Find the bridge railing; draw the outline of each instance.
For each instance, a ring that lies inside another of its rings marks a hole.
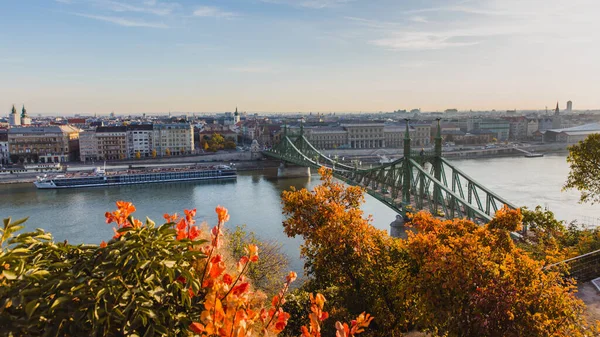
[[[544,268],[546,270],[560,270],[561,267],[568,266],[568,274],[579,282],[586,282],[598,277],[600,277],[600,249],[592,252],[588,253],[553,264],[549,265]]]
[[[447,209],[453,215],[454,213],[453,209],[448,209],[450,207],[462,206],[464,213],[468,213],[470,219],[472,217],[486,222],[492,219],[489,215],[479,209],[474,207],[466,200],[462,198],[448,187],[438,180],[428,172],[422,168],[420,164],[411,159],[410,162],[415,169],[423,176],[421,184],[425,183],[425,179],[427,179],[439,188],[440,192],[438,193],[444,193],[447,195],[432,195],[433,198],[438,198],[442,207]],[[451,204],[447,204],[448,201]]]

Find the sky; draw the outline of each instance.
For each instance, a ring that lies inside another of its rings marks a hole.
[[[235,0],[0,0],[0,116],[8,114],[13,104],[19,107],[24,103],[30,114],[118,113],[124,114],[170,112],[210,112],[233,111],[237,105],[242,112],[357,112],[420,108],[424,111],[442,111],[448,108],[463,110],[540,109],[553,108],[558,100],[563,110],[567,100],[572,100],[574,109],[600,109],[600,19],[600,0],[586,0]]]

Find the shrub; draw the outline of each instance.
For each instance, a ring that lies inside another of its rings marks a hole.
[[[158,227],[149,218],[143,223],[132,216],[136,208],[129,202],[117,202],[117,210],[105,213],[107,223],[116,223],[115,234],[111,241],[98,245],[74,245],[53,242],[51,235],[41,230],[16,235],[25,219],[14,222],[6,218],[0,233],[0,323],[3,335],[12,336],[157,336],[273,336],[279,334],[286,326],[289,315],[282,308],[290,285],[296,277],[294,271],[288,274],[282,288],[269,303],[261,292],[254,291],[245,274],[258,260],[258,246],[249,243],[235,266],[226,266],[221,250],[223,239],[222,226],[230,218],[225,208],[217,206],[218,224],[208,233],[202,233],[195,224],[195,210],[185,210],[183,216],[165,214],[166,223]],[[339,324],[342,336],[352,336],[360,332],[371,321],[364,315],[350,326]],[[319,323],[311,319],[311,325],[304,336],[319,336]]]

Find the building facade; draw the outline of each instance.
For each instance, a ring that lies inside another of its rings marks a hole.
[[[322,126],[305,128],[305,133],[310,142],[318,149],[352,148],[357,149],[400,148],[403,146],[406,127],[406,124],[394,123],[357,123],[355,124],[345,123],[340,126]],[[409,136],[413,145],[425,147],[430,145],[430,127],[429,123],[416,123],[409,126]]]
[[[527,139],[528,121],[525,117],[520,116],[518,117],[510,117],[505,119],[509,122],[509,135],[508,140],[514,140],[518,141]]]
[[[526,138],[529,139],[533,138],[535,132],[539,130],[539,123],[538,119],[528,119],[527,122],[527,127]]]
[[[344,128],[340,127],[317,127],[315,128],[307,129],[308,138],[311,143],[314,146],[319,149],[329,149],[344,148],[348,147],[348,132]]]
[[[349,148],[357,149],[374,148],[381,148],[385,147],[384,123],[349,123],[340,125],[347,131],[348,137],[348,142]]]
[[[80,161],[85,162],[92,162],[100,160],[99,153],[98,145],[98,141],[95,130],[86,130],[79,133]]]
[[[586,139],[589,135],[594,134],[600,134],[600,123],[592,123],[574,127],[559,129],[550,129],[543,132],[543,142],[551,142],[566,143],[569,145],[575,144]]]
[[[506,141],[509,139],[510,129],[510,125],[508,121],[500,119],[481,119],[475,123],[475,130],[487,132],[492,132],[496,134],[496,139],[499,141]]]
[[[193,153],[194,149],[194,130],[192,125],[187,123],[173,123],[169,124],[153,124],[152,149],[156,151],[157,156],[183,155]]]
[[[127,159],[127,130],[126,126],[101,126],[96,129],[95,135],[97,143],[98,155],[98,160],[110,160]]]
[[[14,127],[8,130],[8,142],[11,162],[36,163],[53,163],[66,162],[78,158],[79,146],[79,129],[66,125],[60,126],[34,127]]]
[[[387,148],[402,148],[404,140],[406,130],[405,126],[397,125],[386,125],[384,128],[384,134],[385,144]],[[409,136],[414,135],[414,129],[409,131]]]
[[[9,149],[8,142],[8,130],[6,129],[0,129],[0,166],[6,165],[10,163]]]
[[[152,156],[153,142],[153,125],[149,124],[145,124],[141,125],[131,125],[127,126],[127,158],[137,158],[138,152],[140,158],[147,158]]]

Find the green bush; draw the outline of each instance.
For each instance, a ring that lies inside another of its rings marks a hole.
[[[119,231],[122,236],[104,247],[93,245],[73,245],[53,242],[51,235],[40,229],[33,232],[14,235],[26,219],[13,222],[5,218],[0,244],[0,264],[2,271],[0,278],[0,325],[4,336],[103,336],[126,335],[130,336],[175,335],[189,335],[190,318],[200,316],[202,296],[191,296],[189,287],[197,294],[201,289],[199,282],[192,274],[193,263],[204,256],[201,252],[190,250],[188,240],[176,241],[176,232],[171,223],[156,227],[149,219],[141,228],[124,228]]]

